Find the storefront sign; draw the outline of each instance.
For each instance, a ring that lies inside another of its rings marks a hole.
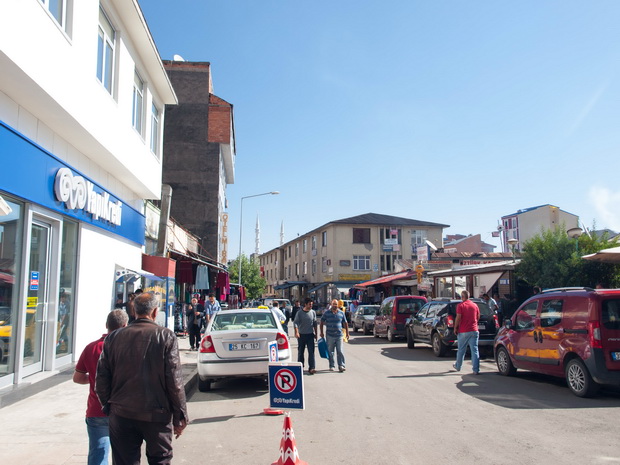
[[[100,192],[95,191],[93,183],[84,179],[82,176],[74,176],[72,172],[69,168],[60,168],[56,174],[54,186],[54,190],[57,200],[64,202],[68,209],[72,210],[76,209],[83,210],[90,214],[94,220],[102,220],[120,226],[122,217],[122,204],[119,200],[114,201],[110,194],[104,191]]]
[[[338,276],[338,280],[341,281],[367,281],[371,279],[371,275],[369,274],[339,274]]]
[[[389,238],[384,239],[384,244],[387,245],[394,245],[398,244],[398,239],[396,238]]]
[[[30,290],[38,290],[39,288],[39,272],[37,271],[31,271],[30,280]]]
[[[229,216],[228,213],[222,213],[221,217],[222,219],[222,232],[220,236],[221,252],[220,263],[227,263],[227,246],[228,242],[227,229],[227,224]]]

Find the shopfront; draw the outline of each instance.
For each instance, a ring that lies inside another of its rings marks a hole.
[[[144,239],[144,215],[101,187],[84,173],[75,169],[20,134],[0,123],[0,161],[4,167],[0,172],[0,388],[22,382],[24,378],[43,372],[53,372],[74,362],[84,345],[105,332],[105,319],[112,306],[114,291],[113,279],[115,267],[140,268],[141,250]]]

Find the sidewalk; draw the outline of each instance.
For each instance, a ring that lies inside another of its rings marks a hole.
[[[40,465],[87,464],[88,438],[84,420],[88,390],[87,386],[72,383],[73,368],[35,383],[10,389],[0,394],[0,416],[2,427],[0,431],[0,446],[2,450],[2,462],[7,464]],[[188,336],[180,336],[178,340],[186,394],[190,393],[197,384],[197,352],[190,352]]]

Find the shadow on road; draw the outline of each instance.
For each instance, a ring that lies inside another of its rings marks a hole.
[[[381,355],[397,360],[424,361],[454,360],[456,355],[456,351],[450,351],[443,357],[436,357],[433,353],[430,346],[426,346],[422,345],[418,346],[414,349],[409,349],[405,346],[397,345],[399,343],[394,343],[394,346],[381,347]],[[481,360],[494,362],[492,356],[485,356],[481,354]],[[386,344],[385,340],[383,343]]]
[[[258,397],[267,395],[268,391],[268,387],[265,381],[260,378],[232,378],[212,383],[212,391],[206,392],[194,391],[188,400],[194,402],[208,401],[210,402],[222,400],[231,400]]]
[[[586,399],[577,397],[571,393],[563,379],[531,372],[519,372],[513,377],[505,377],[495,373],[484,372],[480,375],[464,374],[456,386],[462,392],[483,401],[502,407],[513,409],[575,409],[620,407],[620,390],[602,390],[598,397]]]

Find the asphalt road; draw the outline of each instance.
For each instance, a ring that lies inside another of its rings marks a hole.
[[[328,372],[327,361],[317,357],[317,375],[304,377],[306,410],[290,412],[300,458],[312,465],[350,464],[388,464],[397,465],[446,463],[459,464],[557,464],[561,463],[598,464],[620,464],[620,437],[618,433],[618,419],[620,412],[620,392],[605,391],[595,399],[580,399],[571,394],[562,380],[520,371],[513,379],[498,375],[493,360],[482,360],[480,376],[471,375],[471,363],[466,361],[460,373],[451,372],[454,353],[445,358],[435,358],[429,347],[420,344],[413,350],[407,349],[404,341],[393,343],[367,336],[353,334],[350,343],[345,346],[347,369],[346,373]],[[269,403],[268,390],[260,380],[233,380],[214,384],[212,392],[193,394],[188,407],[192,422],[181,438],[175,441],[175,463],[270,465],[278,459],[283,416],[265,416],[262,412]]]

